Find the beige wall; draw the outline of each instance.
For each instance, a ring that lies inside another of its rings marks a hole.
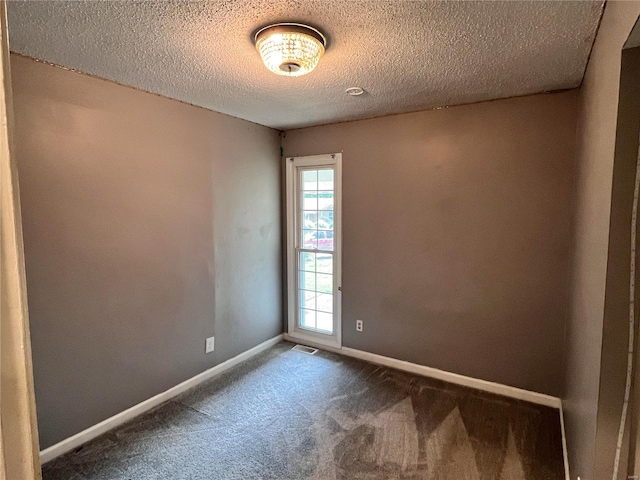
[[[16,120],[16,150],[20,178],[37,407],[42,447],[47,447],[250,348],[282,332],[279,132],[217,113],[33,61],[13,55],[12,62]],[[216,335],[215,352],[204,355],[205,337]]]
[[[578,175],[575,224],[576,233],[573,248],[572,284],[569,319],[567,325],[567,362],[566,391],[564,398],[570,465],[573,479],[578,475],[587,480],[606,477],[593,476],[600,368],[610,221],[611,200],[621,49],[640,12],[640,2],[614,2],[607,4],[580,94],[581,101],[577,141],[579,170]]]
[[[299,156],[343,151],[343,343],[347,346],[479,378],[554,395],[562,393],[563,351],[571,235],[572,194],[574,187],[574,147],[577,91],[542,95],[289,131],[284,140],[284,156]],[[355,332],[355,319],[365,320],[364,333]]]

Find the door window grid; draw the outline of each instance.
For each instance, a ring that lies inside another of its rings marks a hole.
[[[298,325],[302,328],[333,334],[334,290],[333,266],[334,232],[334,168],[324,168],[322,169],[300,169],[298,178],[299,186],[299,222],[297,230],[298,248]]]

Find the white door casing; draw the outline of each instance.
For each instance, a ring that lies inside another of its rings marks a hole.
[[[294,340],[336,348],[341,348],[341,328],[342,204],[342,153],[286,158],[287,261],[288,337]]]

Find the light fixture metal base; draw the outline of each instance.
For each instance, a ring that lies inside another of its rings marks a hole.
[[[282,33],[295,32],[312,36],[322,43],[323,47],[327,48],[327,40],[324,34],[314,27],[308,25],[297,23],[284,22],[267,25],[261,28],[254,34],[254,44],[260,39],[258,38],[275,33]]]

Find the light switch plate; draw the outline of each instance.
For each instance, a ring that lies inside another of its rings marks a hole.
[[[214,351],[215,342],[214,344],[215,337],[210,337],[206,339],[205,349],[205,353],[210,353]]]

